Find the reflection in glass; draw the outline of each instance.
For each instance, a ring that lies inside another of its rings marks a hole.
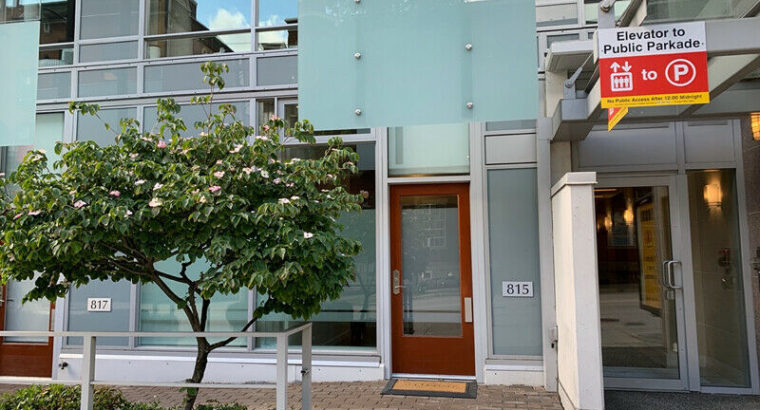
[[[217,31],[249,28],[251,24],[251,0],[149,0],[147,7],[148,20],[147,27],[147,35],[203,31]]]
[[[28,292],[34,288],[34,278],[22,281],[9,281],[6,286],[5,321],[5,326],[4,330],[11,331],[45,331],[49,330],[50,312],[50,302],[44,299],[22,303],[22,299]],[[47,343],[47,337],[23,337],[15,336],[2,338],[6,342]]]
[[[6,1],[0,2],[0,22],[11,22],[39,20],[40,16],[40,4],[39,0],[34,0],[10,1]]]
[[[55,0],[49,1],[43,0],[40,5],[41,9],[40,16],[41,21],[40,44],[47,44],[69,42],[74,42],[75,0]]]
[[[282,49],[297,48],[298,46],[298,32],[296,27],[280,30],[273,30],[257,31],[257,51],[278,50]]]
[[[313,344],[319,348],[342,349],[373,349],[376,345],[376,295],[375,208],[375,169],[374,144],[347,145],[358,153],[360,158],[357,164],[360,173],[349,177],[342,183],[348,191],[355,194],[361,193],[364,198],[361,211],[342,215],[338,221],[344,225],[343,234],[348,237],[360,241],[363,249],[354,258],[356,278],[346,286],[339,299],[323,302],[321,312],[310,319],[313,323]],[[256,330],[261,331],[280,330],[303,323],[283,314],[271,314],[256,323]],[[298,158],[304,159],[317,158],[323,154],[326,146],[311,145],[288,147],[282,155],[283,160]],[[256,339],[256,346],[262,348],[274,348],[274,339]],[[296,335],[290,339],[291,346],[299,346],[301,342],[300,335]]]
[[[287,103],[283,105],[283,110],[282,117],[287,127],[292,127],[298,120],[298,103]]]
[[[602,188],[595,191],[596,218],[603,362],[605,377],[677,379],[679,375],[678,340],[674,290],[662,286],[663,262],[672,259],[668,187],[641,187],[637,188]]]
[[[750,387],[749,358],[748,351],[741,248],[739,229],[739,215],[734,170],[695,171],[687,172],[689,189],[689,208],[691,225],[693,269],[696,301],[696,313],[701,385],[705,386],[728,387]]]
[[[536,25],[539,27],[565,25],[574,25],[578,23],[578,5],[574,3],[570,4],[550,4],[542,5],[540,0],[538,0],[536,8]]]
[[[175,57],[193,55],[218,54],[238,52],[248,52],[251,48],[251,32],[246,33],[226,34],[222,35],[184,38],[152,40],[147,41],[146,50],[146,58],[153,59],[167,57]]]
[[[258,8],[258,22],[257,26],[262,27],[271,27],[297,23],[298,13],[298,0],[258,0],[257,4]]]
[[[138,13],[140,0],[81,0],[81,19],[80,38],[87,39],[113,37],[134,35],[138,34]]]
[[[257,99],[257,105],[256,120],[259,128],[267,122],[275,113],[275,108],[274,99]]]
[[[69,65],[73,64],[73,46],[60,46],[62,47],[40,49],[39,54],[39,68],[46,67]]]
[[[461,315],[458,208],[458,195],[446,195],[444,196],[407,196],[401,198],[402,258],[403,334],[418,336],[461,336]]]
[[[138,331],[157,332],[173,332],[192,331],[186,315],[153,283],[141,285],[140,291]],[[219,293],[213,296],[209,310],[206,331],[241,331],[248,321],[248,292],[244,289],[236,294],[227,295]],[[138,339],[138,344],[146,346],[195,346],[195,340],[191,339],[148,337]],[[187,274],[191,279],[195,280],[210,267],[207,262],[199,260],[188,268]],[[175,260],[168,260],[155,263],[156,269],[175,274],[180,271],[180,263]],[[180,295],[187,295],[188,289],[186,285],[169,281],[168,285],[176,293]],[[228,346],[245,346],[247,341],[239,337]],[[209,341],[213,343],[219,340]]]

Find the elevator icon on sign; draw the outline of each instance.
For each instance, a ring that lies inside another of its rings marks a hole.
[[[629,72],[631,67],[627,61],[622,67],[615,61],[610,67],[613,71],[610,78],[611,90],[613,92],[633,91],[633,75]],[[624,72],[618,72],[621,68]]]

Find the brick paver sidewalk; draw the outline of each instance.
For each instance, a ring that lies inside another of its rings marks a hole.
[[[342,382],[340,383],[314,383],[312,389],[312,403],[314,409],[503,409],[562,410],[558,396],[542,389],[523,386],[505,386],[483,385],[478,386],[477,399],[463,399],[399,396],[384,396],[380,394],[387,382]],[[224,403],[236,403],[244,405],[251,409],[273,409],[275,405],[275,391],[271,389],[201,389],[198,404],[214,401]],[[174,388],[144,387],[125,387],[121,389],[129,400],[139,402],[159,401],[163,406],[173,406],[181,403],[183,394]],[[300,385],[290,385],[288,401],[290,408],[300,409]],[[10,387],[0,386],[0,393]]]

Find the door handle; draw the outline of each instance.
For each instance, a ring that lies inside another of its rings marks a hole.
[[[681,262],[676,260],[671,260],[666,262],[665,266],[666,268],[665,272],[666,282],[666,286],[672,289],[682,289],[682,285],[676,284],[675,269],[672,267],[677,264],[680,266]]]
[[[401,286],[400,281],[400,273],[398,269],[396,269],[392,271],[392,291],[394,295],[399,295],[400,293]]]
[[[464,303],[465,323],[472,323],[473,321],[472,299],[471,297],[465,297],[464,299]]]

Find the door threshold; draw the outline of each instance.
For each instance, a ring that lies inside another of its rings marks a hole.
[[[393,378],[406,379],[441,380],[456,380],[469,381],[473,381],[477,378],[474,376],[450,375],[428,374],[421,374],[399,373],[392,373],[391,376]]]

